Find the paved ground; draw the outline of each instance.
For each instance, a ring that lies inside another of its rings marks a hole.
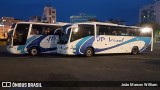
[[[155,46],[154,44],[154,51],[149,53],[145,53],[137,55],[123,54],[117,55],[119,54],[107,55],[98,55],[89,58],[81,56],[66,56],[51,54],[43,54],[39,56],[34,57],[26,55],[14,55],[7,53],[4,46],[0,46],[0,80],[3,81],[67,81],[65,80],[74,81],[160,81],[160,44],[156,44]],[[93,90],[100,90],[104,88],[95,88],[97,89],[89,88],[85,88],[88,90],[88,89]],[[109,90],[115,90],[114,88],[110,88]],[[129,90],[131,89],[126,89],[122,88],[122,90]],[[74,88],[73,88],[72,90],[78,90]],[[137,90],[141,90],[141,87],[140,89],[136,88]],[[151,90],[147,88],[146,88],[145,90]],[[155,88],[153,88],[157,90],[159,89]],[[71,88],[67,89],[70,90]],[[62,90],[64,89],[59,89]]]

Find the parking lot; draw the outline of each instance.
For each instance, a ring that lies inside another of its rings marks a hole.
[[[123,54],[98,55],[89,58],[82,56],[66,56],[55,54],[42,54],[38,56],[33,57],[28,55],[14,55],[10,54],[5,50],[5,46],[1,46],[0,53],[0,67],[1,65],[0,72],[0,80],[11,80],[15,81],[19,80],[26,81],[46,81],[51,80],[49,81],[62,80],[72,80],[93,81],[97,80],[104,81],[133,81],[142,80],[140,81],[147,80],[152,81],[156,80],[160,80],[160,48],[158,44],[156,44],[153,52],[145,53],[137,55]]]
[[[1,46],[0,49],[0,80],[3,81],[159,81],[160,79],[160,47],[159,43],[154,45],[154,50],[153,52],[145,53],[137,55],[123,54],[96,55],[92,57],[76,56],[67,56],[55,54],[42,54],[38,56],[33,57],[28,55],[14,55],[10,54],[5,50],[5,46]]]

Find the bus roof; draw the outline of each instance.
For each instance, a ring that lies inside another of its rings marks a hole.
[[[53,23],[47,23],[35,22],[17,22],[17,24],[34,24],[47,25],[56,25],[63,26],[67,24],[69,23],[57,23],[51,24]]]
[[[104,25],[113,26],[125,27],[136,28],[141,28],[136,26],[132,26],[120,25],[111,23],[103,22],[82,22],[80,23],[75,23],[71,25],[85,24],[93,25],[97,24],[100,25]]]

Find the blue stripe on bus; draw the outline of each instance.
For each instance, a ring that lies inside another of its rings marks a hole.
[[[76,50],[75,54],[80,54],[83,53],[79,51],[81,50],[79,50],[81,46],[82,45],[90,38],[92,37],[90,36],[88,36],[84,38],[79,41],[76,45]]]
[[[57,49],[57,47],[51,48],[42,48],[40,45],[41,41],[45,38],[46,38],[46,36],[42,36],[34,40],[28,45],[27,46],[26,48],[28,49],[34,46],[38,47],[40,51],[41,52],[45,52],[52,51]]]
[[[117,44],[117,45],[106,48],[101,49],[95,48],[95,52],[99,52],[112,49],[126,44],[136,41],[144,41],[145,43],[144,47],[139,51],[142,52],[144,50],[150,45],[151,39],[150,37],[137,37],[132,39],[131,39],[127,41],[120,44]]]
[[[138,39],[145,42],[145,43],[144,47],[139,51],[141,52],[145,51],[151,44],[151,38],[149,37],[139,37]],[[151,49],[151,48],[150,47],[150,49]]]
[[[36,36],[34,36],[28,39],[27,40],[25,45],[22,45],[18,46],[17,51],[20,51],[21,54],[25,54],[27,52],[23,50],[25,49],[25,48],[27,44],[28,44],[36,38],[38,37]]]
[[[87,47],[93,47],[93,44],[95,40],[95,37],[92,37],[82,45],[80,49],[80,52],[84,54],[85,51]]]

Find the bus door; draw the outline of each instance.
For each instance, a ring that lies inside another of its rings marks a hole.
[[[31,25],[27,24],[18,24],[15,30],[13,38],[13,46],[21,45],[25,45],[26,43],[29,29],[29,26]]]

